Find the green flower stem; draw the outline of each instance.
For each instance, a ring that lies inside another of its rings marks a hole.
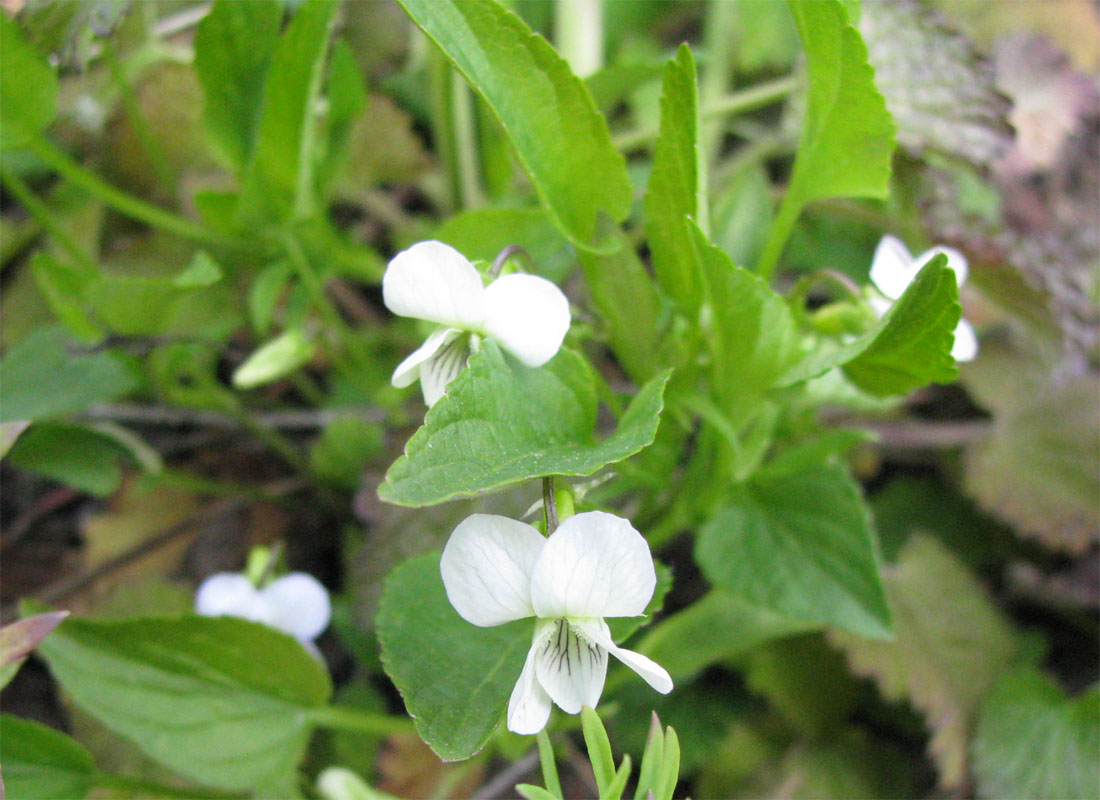
[[[114,43],[109,43],[104,49],[104,58],[138,142],[149,158],[160,184],[168,186],[170,194],[174,194],[176,186],[175,178],[170,169],[164,149],[159,140],[154,136],[147,119],[140,109],[134,89],[128,80]],[[145,3],[138,8],[146,8]]]
[[[573,72],[580,78],[584,78],[599,70],[603,64],[603,0],[557,0],[555,5],[554,36],[556,49],[569,64]]]
[[[551,535],[559,525],[554,486],[554,480],[553,476],[547,476],[542,479],[544,515],[544,519],[547,536]]]
[[[174,213],[167,211],[137,198],[111,185],[58,149],[41,135],[27,141],[27,146],[39,159],[66,179],[79,186],[102,200],[108,205],[128,217],[184,238],[215,246],[242,248],[249,245],[211,230]]]
[[[760,108],[782,99],[796,90],[800,84],[799,77],[789,76],[763,83],[731,93],[720,99],[708,104],[704,104],[700,109],[700,120],[707,121],[735,115]],[[617,148],[624,151],[634,150],[655,140],[659,135],[658,127],[629,131],[614,137],[614,143]]]
[[[756,269],[756,273],[765,280],[770,280],[773,274],[796,222],[803,208],[803,203],[793,201],[793,196],[788,194],[781,203],[779,211],[770,228],[768,238]]]
[[[93,777],[93,785],[102,789],[117,790],[118,795],[129,796],[137,794],[166,798],[192,798],[218,800],[242,797],[246,795],[219,790],[213,790],[190,787],[176,787],[140,778],[124,776],[97,770]]]
[[[473,98],[469,87],[456,70],[450,70],[451,79],[453,127],[461,208],[466,210],[486,205],[486,199],[481,185],[480,166]]]
[[[56,220],[53,212],[39,198],[20,177],[8,169],[0,166],[0,182],[16,199],[67,254],[79,265],[89,270],[98,270],[98,264]]]
[[[383,736],[415,732],[415,726],[410,718],[365,711],[346,706],[328,705],[311,711],[309,715],[310,721],[317,726],[330,729],[350,731]]]
[[[731,72],[731,56],[737,45],[737,26],[739,15],[739,4],[734,2],[711,2],[706,8],[704,22],[704,47],[707,59],[699,87],[701,108],[721,102],[729,87]],[[702,126],[700,148],[705,164],[710,165],[716,157],[721,143],[722,126],[718,121],[714,120]]]
[[[547,790],[557,798],[563,798],[561,786],[552,745],[544,727],[536,736],[544,785]]]

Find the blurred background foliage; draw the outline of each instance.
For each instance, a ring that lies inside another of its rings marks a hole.
[[[381,269],[396,251],[430,236],[486,261],[508,244],[523,244],[541,274],[562,284],[579,309],[574,326],[614,392],[628,381],[593,317],[576,250],[536,205],[504,131],[392,2],[358,0],[341,4],[323,87],[314,85],[310,125],[294,114],[295,70],[310,70],[309,39],[278,38],[284,15],[254,14],[259,48],[233,53],[198,46],[209,5],[188,0],[4,0],[21,38],[58,68],[56,114],[44,133],[4,142],[1,248],[3,615],[10,622],[24,596],[100,617],[185,614],[196,582],[216,570],[239,569],[252,545],[283,543],[286,563],[319,576],[337,595],[334,628],[320,643],[343,703],[400,712],[400,702],[381,670],[372,628],[383,578],[398,562],[438,545],[473,510],[519,514],[530,500],[517,491],[413,511],[380,503],[375,490],[420,418],[419,400],[389,386],[391,368],[418,340],[414,323],[394,320],[381,303]],[[634,684],[612,692],[608,726],[617,749],[640,752],[652,707],[681,735],[686,793],[704,797],[1069,796],[1096,783],[1100,504],[1100,389],[1097,382],[1100,13],[1091,1],[898,0],[863,4],[859,23],[879,87],[900,131],[888,201],[830,200],[810,205],[795,227],[776,281],[782,289],[823,268],[864,285],[876,242],[889,231],[916,245],[951,244],[969,256],[972,277],[961,293],[965,314],[981,331],[981,351],[955,384],[918,391],[903,403],[854,408],[840,394],[826,421],[875,432],[848,457],[872,504],[897,639],[874,643],[847,633],[773,629],[761,636],[709,589],[691,558],[691,515],[668,515],[657,552],[676,576],[663,611],[669,630],[699,634],[697,650],[666,653],[678,689],[663,699]],[[797,141],[802,107],[790,90],[740,114],[719,110],[726,94],[798,74],[802,49],[786,4],[604,1],[604,66],[585,79],[627,161],[635,192],[627,232],[639,232],[665,61],[687,40],[700,63],[713,238],[739,265],[758,262]],[[415,737],[333,733],[317,738],[309,764],[342,763],[401,797],[468,796],[523,749],[506,733],[479,759],[444,765]],[[171,782],[173,776],[59,695],[41,664],[32,660],[3,692],[3,709],[71,731],[104,768]],[[517,0],[510,7],[555,42],[554,4]],[[258,350],[280,343],[275,355],[251,382],[239,370]],[[663,483],[661,439],[635,468]],[[251,126],[229,117],[243,104],[258,109]],[[287,114],[259,116],[260,104],[283,101]],[[652,504],[630,497],[642,528]],[[51,84],[30,70],[12,80]],[[5,37],[6,72],[18,49]]]

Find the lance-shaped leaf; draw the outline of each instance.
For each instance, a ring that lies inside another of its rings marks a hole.
[[[385,670],[399,690],[422,738],[443,760],[467,759],[481,749],[502,718],[505,706],[521,670],[529,647],[533,623],[528,618],[497,627],[478,628],[461,618],[448,601],[440,573],[440,553],[432,552],[405,562],[387,577],[376,621]]]
[[[231,790],[245,790],[282,781],[292,774],[305,749],[311,728],[309,712],[323,706],[332,691],[325,669],[293,638],[259,624],[235,618],[186,617],[124,621],[67,620],[38,647],[56,678],[77,705],[169,767],[201,783]]]
[[[0,52],[4,52],[0,64],[0,97],[3,122],[0,143],[3,147],[17,146],[37,134],[50,124],[55,116],[58,85],[56,74],[46,61],[23,36],[16,22],[6,14],[0,14]]]
[[[314,176],[314,148],[317,125],[316,113],[334,15],[338,4],[332,0],[308,0],[298,8],[290,25],[279,41],[272,57],[263,93],[261,117],[255,132],[255,147],[244,179],[237,219],[243,227],[268,225],[293,213],[299,217],[309,216],[315,199]]]
[[[797,472],[776,476],[765,474],[734,489],[730,504],[707,522],[700,532],[695,557],[713,584],[753,604],[789,617],[839,627],[876,639],[890,636],[890,616],[879,577],[877,556],[867,509],[858,488],[842,466],[819,463]]]
[[[65,734],[34,721],[24,719],[4,713],[0,718],[0,735],[3,741],[3,787],[8,798],[16,800],[78,800],[86,796],[94,784],[96,769],[92,755],[79,743]]]
[[[542,201],[564,234],[580,247],[593,247],[601,211],[615,220],[622,220],[630,210],[631,190],[624,159],[611,142],[606,120],[599,114],[585,85],[570,71],[567,64],[540,35],[533,33],[522,19],[493,0],[399,0],[415,23],[434,41],[490,107],[507,132]]]
[[[862,390],[878,396],[899,395],[933,382],[948,383],[958,376],[957,366],[951,354],[954,332],[961,314],[956,278],[944,255],[938,254],[926,264],[898,301],[873,328],[853,341],[845,343],[822,342],[803,359],[779,378],[778,385],[788,385],[816,377],[833,368],[841,366],[849,379]]]
[[[703,295],[703,279],[689,219],[693,218],[705,233],[708,227],[705,166],[699,145],[698,100],[695,64],[689,47],[681,45],[676,58],[669,63],[665,71],[661,101],[660,135],[654,150],[653,168],[645,199],[646,231],[655,275],[663,288],[685,312],[693,314],[697,311]]]
[[[243,173],[251,156],[259,119],[264,84],[271,58],[278,40],[284,6],[277,0],[252,0],[244,2],[217,0],[196,30],[194,66],[204,92],[203,118],[213,151],[239,173]]]
[[[850,23],[845,9],[838,0],[791,1],[790,5],[806,52],[808,91],[806,111],[792,176],[757,271],[770,276],[781,254],[791,230],[803,207],[812,201],[835,197],[886,197],[891,170],[890,162],[895,143],[896,127],[877,88],[861,35]]]
[[[448,386],[447,394],[429,410],[424,424],[407,444],[405,453],[390,468],[378,492],[384,501],[407,506],[430,505],[529,479],[552,475],[583,476],[640,451],[651,443],[656,435],[668,372],[646,383],[623,415],[615,432],[601,441],[595,437],[597,397],[591,368],[579,354],[564,349],[542,368],[531,369],[505,357],[495,343],[488,339],[472,357],[466,370]]]
[[[894,619],[895,639],[891,642],[874,642],[837,631],[829,632],[832,643],[844,650],[855,673],[873,678],[885,698],[892,700],[906,699],[924,714],[933,734],[929,746],[944,786],[959,786],[966,776],[966,755],[970,728],[979,702],[1015,653],[1016,644],[1009,625],[977,581],[958,560],[932,538],[917,535],[908,540],[896,565],[887,569],[884,580]]]
[[[68,616],[68,611],[61,611],[35,615],[12,623],[0,628],[0,688],[7,685],[29,653],[55,628]]]

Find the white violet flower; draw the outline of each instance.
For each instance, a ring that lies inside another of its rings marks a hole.
[[[877,246],[870,271],[871,280],[883,296],[871,295],[870,302],[873,309],[881,318],[901,296],[923,266],[934,256],[943,253],[947,258],[947,265],[954,271],[959,287],[963,285],[968,274],[968,263],[966,257],[956,249],[945,246],[936,246],[914,257],[903,242],[894,236],[886,234]],[[961,318],[956,328],[954,342],[951,354],[959,362],[974,360],[978,351],[978,341],[975,331],[969,322]]]
[[[263,624],[288,634],[299,640],[316,657],[321,657],[312,640],[321,634],[329,624],[331,613],[330,596],[322,584],[309,574],[292,571],[259,589],[245,575],[237,573],[217,573],[205,579],[198,588],[195,599],[195,612],[204,616],[234,616]]]
[[[579,713],[584,704],[595,708],[604,687],[609,652],[637,673],[657,691],[667,695],[674,685],[665,669],[641,654],[617,647],[603,618],[641,616],[655,591],[656,575],[648,544],[626,519],[594,510],[567,518],[547,539],[529,524],[496,515],[474,514],[459,524],[449,539],[441,558],[441,574],[449,601],[464,620],[485,628],[535,616],[532,644],[508,705],[507,727],[519,734],[536,734],[548,723],[552,701],[569,714]]]
[[[477,269],[456,249],[437,241],[424,241],[397,254],[388,264],[382,283],[384,304],[395,314],[437,323],[439,327],[395,371],[391,380],[395,387],[407,387],[419,379],[426,404],[430,407],[445,393],[446,386],[464,369],[469,353],[477,347],[482,337],[491,338],[529,367],[541,367],[557,353],[571,322],[568,301],[557,285],[541,277],[524,274],[510,274],[498,278],[485,287]]]

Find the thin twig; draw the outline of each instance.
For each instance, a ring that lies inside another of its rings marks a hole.
[[[477,792],[472,795],[472,800],[492,800],[503,795],[517,784],[520,780],[533,771],[538,762],[538,752],[534,748],[521,758],[500,772],[491,780],[483,785]]]
[[[95,420],[109,420],[124,423],[165,427],[199,426],[226,429],[241,429],[242,425],[237,417],[218,411],[159,405],[152,406],[118,403],[93,405],[81,413],[84,418]],[[379,423],[386,419],[386,410],[378,408],[335,409],[293,409],[270,412],[253,412],[252,416],[262,425],[274,429],[311,431],[323,428],[335,419],[347,416],[354,416],[369,422]]]

